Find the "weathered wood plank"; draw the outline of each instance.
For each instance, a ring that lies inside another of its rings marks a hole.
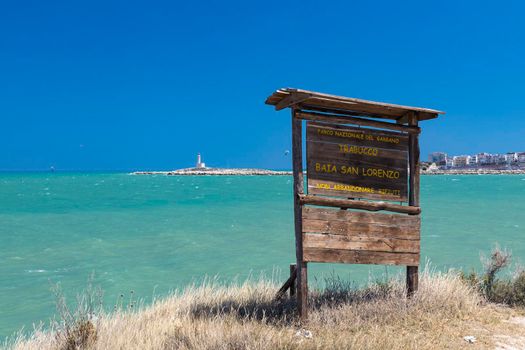
[[[307,161],[308,189],[310,194],[329,195],[333,196],[393,200],[401,201],[406,200],[408,188],[408,155],[407,151],[408,143],[408,136],[399,133],[357,128],[342,126],[329,126],[312,123],[308,123],[307,130]]]
[[[361,126],[378,128],[397,131],[401,132],[412,133],[420,133],[420,128],[416,126],[416,128],[398,124],[378,121],[369,119],[359,118],[354,117],[350,116],[343,116],[331,114],[323,114],[312,112],[301,111],[297,113],[298,118],[305,120],[336,124],[352,124]],[[377,117],[381,117],[380,113]],[[301,109],[303,106],[301,103]]]
[[[393,119],[401,113],[400,110],[388,109],[378,106],[363,104],[359,104],[350,101],[334,100],[328,98],[318,97],[311,97],[303,103],[306,105],[317,105],[335,110],[344,110],[368,113],[378,115],[384,115],[385,117],[389,117]]]
[[[303,213],[303,246],[305,250],[311,248],[343,250],[408,253],[419,253],[420,221],[419,216],[398,215],[337,210],[321,208],[305,207]]]
[[[308,193],[332,196],[343,197],[347,198],[352,197],[373,199],[397,201],[406,201],[408,188],[405,183],[398,181],[387,184],[381,183],[380,181],[360,178],[344,178],[341,176],[332,176],[321,173],[312,173],[311,170],[308,174]]]
[[[417,266],[419,263],[419,254],[415,253],[403,253],[381,252],[369,251],[347,250],[332,249],[312,248],[304,248],[304,259],[309,262],[345,263],[358,264],[371,264],[394,265],[402,265]]]
[[[408,188],[408,168],[393,168],[377,165],[369,165],[360,161],[352,161],[348,162],[335,159],[325,159],[315,156],[307,160],[307,173],[308,179],[315,179],[319,180],[323,179],[344,184],[349,184],[374,188],[376,189],[385,188],[397,189],[402,186],[404,193]]]
[[[341,221],[345,223],[353,223],[374,224],[386,226],[405,227],[419,227],[420,223],[420,216],[413,216],[393,214],[383,213],[372,213],[360,211],[346,211],[326,208],[310,207],[307,206],[303,208],[303,219],[314,220],[334,221],[335,222]]]
[[[308,182],[308,193],[311,195],[334,196],[349,198],[363,198],[379,200],[383,201],[384,200],[400,202],[405,202],[407,199],[407,194],[403,187],[386,189],[383,188],[377,189],[355,185],[347,185],[336,182],[319,179],[314,179],[310,178]]]
[[[300,200],[301,204],[306,204],[342,208],[356,209],[372,211],[377,211],[384,210],[401,213],[410,214],[420,214],[420,207],[406,206],[383,202],[374,202],[355,200],[348,200],[344,199],[323,197],[308,195],[300,195]]]
[[[381,164],[384,166],[390,166],[390,159],[394,160],[394,162],[391,166],[408,169],[408,152],[374,147],[353,145],[349,143],[335,143],[315,141],[308,139],[308,146],[312,150],[308,154],[308,156],[326,153],[329,153],[333,159],[337,159],[346,161],[353,160],[357,160],[373,164]]]
[[[331,124],[325,124],[313,122],[307,122],[307,139],[311,141],[317,141],[337,143],[346,143],[355,145],[394,150],[398,150],[408,152],[408,135],[403,133],[382,130],[363,128],[359,128],[345,125]]]
[[[351,222],[323,220],[311,220],[304,216],[303,217],[303,233],[321,233],[346,236],[357,236],[366,239],[377,237],[408,239],[419,239],[420,235],[418,225],[414,225],[413,227],[407,226],[388,225],[373,223]]]
[[[333,234],[311,233],[304,234],[303,249],[314,248],[349,250],[358,250],[384,252],[413,253],[419,253],[419,240],[412,240],[392,238],[378,237],[349,236]]]

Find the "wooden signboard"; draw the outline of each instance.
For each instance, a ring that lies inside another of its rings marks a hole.
[[[400,133],[353,127],[334,124],[325,124],[313,122],[308,122],[306,135],[307,147],[307,180],[309,194],[399,201],[406,201],[408,193],[408,135]]]
[[[303,243],[303,260],[310,262],[322,262],[364,264],[404,265],[415,266],[419,265],[420,237],[420,220],[419,216],[362,212],[341,210],[330,208],[304,207],[302,211]]]
[[[418,289],[418,267],[420,259],[419,153],[418,136],[420,132],[418,121],[435,118],[444,112],[424,108],[403,106],[324,94],[296,89],[283,89],[275,92],[266,101],[278,110],[288,107],[292,108],[292,135],[296,264],[290,267],[290,277],[278,292],[278,297],[282,297],[288,288],[293,296],[296,290],[298,310],[302,319],[306,319],[308,299],[307,266],[308,262],[402,265],[407,266],[407,294],[411,295]],[[303,164],[303,123],[306,119],[306,148],[307,194],[304,193]],[[391,122],[376,120],[388,118]]]

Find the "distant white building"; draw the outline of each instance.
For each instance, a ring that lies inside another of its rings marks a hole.
[[[453,166],[456,167],[464,167],[470,165],[471,160],[471,156],[467,155],[463,155],[459,156],[454,156],[453,159]]]
[[[497,164],[506,164],[507,160],[507,155],[505,154],[495,154],[494,157],[494,163]]]
[[[512,164],[518,162],[518,153],[516,152],[508,152],[506,155],[506,161],[508,164]]]
[[[204,162],[202,162],[201,156],[199,152],[197,155],[197,160],[195,168],[206,168],[206,166]]]
[[[483,165],[493,164],[494,163],[494,159],[493,155],[483,152],[485,153],[479,153],[477,154],[477,158],[478,164]]]
[[[518,153],[518,162],[521,163],[525,163],[525,152],[522,152]]]

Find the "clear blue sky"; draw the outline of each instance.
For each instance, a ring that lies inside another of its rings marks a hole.
[[[439,150],[454,153],[525,151],[525,27],[523,17],[525,6],[522,2],[446,1],[322,2],[304,1],[199,1],[23,1],[3,2],[0,14],[0,170],[67,169],[87,170],[136,169],[170,169],[193,165],[195,153],[200,151],[208,164],[215,166],[290,168],[290,156],[283,153],[290,148],[290,119],[288,111],[276,112],[263,101],[274,90],[281,87],[294,87],[381,101],[440,109],[448,112],[443,118],[423,123],[421,146],[424,159],[429,151]]]

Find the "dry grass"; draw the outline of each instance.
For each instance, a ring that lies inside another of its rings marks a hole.
[[[295,307],[292,300],[275,301],[273,297],[279,286],[269,281],[248,282],[237,286],[222,286],[212,281],[199,286],[189,287],[182,292],[158,301],[153,305],[135,310],[123,310],[101,315],[91,320],[94,333],[86,345],[77,343],[77,348],[96,349],[390,349],[461,349],[467,347],[475,349],[493,349],[496,343],[525,336],[525,327],[517,323],[508,323],[509,318],[521,315],[518,310],[485,302],[478,292],[455,273],[423,273],[420,277],[420,289],[412,299],[406,299],[402,282],[394,281],[384,284],[373,284],[365,289],[355,290],[341,282],[333,281],[323,293],[311,293],[309,322],[299,324],[294,313]],[[67,349],[67,345],[57,329],[53,332],[36,331],[29,338],[19,337],[6,346],[16,349]],[[472,335],[478,339],[475,344],[467,344],[463,336]]]

